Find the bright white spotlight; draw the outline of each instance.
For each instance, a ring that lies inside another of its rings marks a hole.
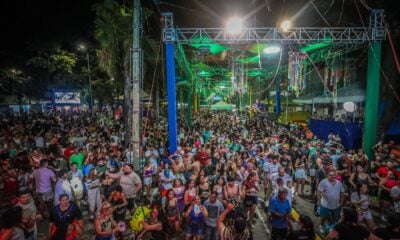
[[[343,105],[343,107],[346,112],[350,112],[351,113],[355,111],[356,109],[356,105],[352,102],[345,102]]]
[[[280,52],[281,51],[281,47],[276,45],[272,45],[270,46],[266,46],[268,47],[264,48],[263,53],[266,54],[275,54]]]
[[[227,21],[226,27],[226,31],[231,34],[238,34],[242,29],[242,20],[236,17],[233,17]]]
[[[291,27],[292,23],[291,25],[291,21],[287,20],[284,20],[281,24],[281,29],[285,32],[287,32]]]

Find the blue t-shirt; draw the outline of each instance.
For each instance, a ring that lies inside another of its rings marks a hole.
[[[269,207],[271,212],[276,212],[280,214],[286,215],[291,213],[291,208],[290,203],[288,199],[283,200],[285,201],[280,201],[276,198],[278,197],[272,197],[270,201]],[[284,217],[279,217],[272,214],[272,227],[275,228],[281,229],[288,228],[288,223]]]
[[[83,174],[85,177],[88,176],[88,175],[90,171],[90,170],[94,168],[94,165],[90,164],[86,165],[84,165],[83,168],[82,173],[83,171]]]

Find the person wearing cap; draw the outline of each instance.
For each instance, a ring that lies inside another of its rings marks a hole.
[[[292,209],[289,201],[287,197],[288,195],[288,188],[279,188],[277,195],[271,198],[269,205],[270,210],[272,219],[271,220],[272,231],[271,232],[271,239],[285,239],[288,233],[289,225],[290,220],[296,221],[291,214]]]

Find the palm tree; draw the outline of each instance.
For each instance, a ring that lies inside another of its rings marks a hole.
[[[130,143],[131,131],[131,116],[132,118],[130,103],[131,86],[130,65],[130,50],[132,46],[132,6],[128,6],[120,3],[114,0],[104,0],[102,3],[93,5],[96,12],[95,27],[95,38],[99,44],[99,48],[97,54],[100,68],[106,72],[111,80],[112,77],[119,86],[123,85],[124,93],[124,118],[126,131],[125,140],[126,146]],[[154,61],[148,61],[146,55],[155,56],[157,52],[154,41],[145,35],[142,39],[142,46],[145,58],[144,60],[145,74],[147,69],[153,69],[149,66],[156,62],[154,57],[149,57]],[[153,13],[148,10],[142,12],[145,18],[149,16]],[[144,81],[151,79],[144,77]],[[145,83],[144,86],[150,86]]]
[[[131,26],[132,22],[132,14],[129,14],[127,6],[121,4],[117,1],[111,0],[104,0],[104,2],[93,6],[96,12],[95,27],[95,38],[99,44],[99,49],[97,50],[97,54],[99,61],[99,65],[109,76],[109,78],[113,78],[117,81],[123,82],[124,90],[124,117],[126,132],[126,143],[130,142],[130,106],[130,90],[131,86],[130,79],[130,49],[132,45],[132,30]]]

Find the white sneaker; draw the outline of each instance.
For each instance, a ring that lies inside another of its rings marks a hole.
[[[386,219],[384,215],[381,215],[381,220],[385,222],[386,222]]]
[[[319,232],[324,235],[325,234],[326,234],[325,228],[324,227],[320,225],[319,228]]]

